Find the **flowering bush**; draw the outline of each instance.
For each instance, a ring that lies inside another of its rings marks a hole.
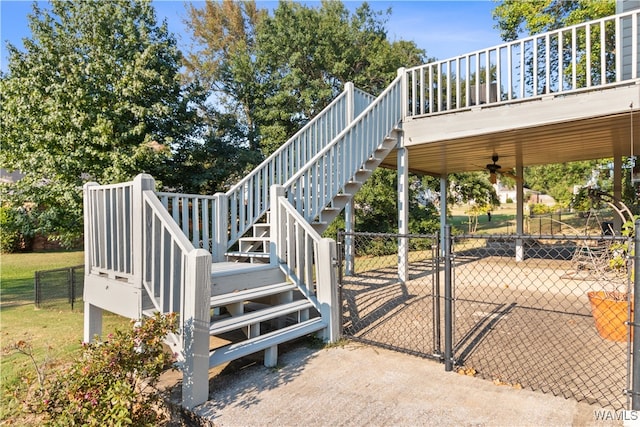
[[[87,343],[83,344],[82,356],[67,369],[46,382],[42,389],[40,399],[35,409],[50,419],[54,425],[125,425],[146,426],[157,425],[165,417],[159,409],[162,403],[156,386],[162,372],[171,366],[173,356],[164,350],[163,339],[169,333],[175,332],[177,323],[175,313],[150,318],[126,331],[117,330],[114,334],[110,334],[107,341]]]

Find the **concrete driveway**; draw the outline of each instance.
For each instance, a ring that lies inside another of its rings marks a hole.
[[[320,349],[298,346],[280,356],[278,368],[266,368],[258,362],[222,372],[212,378],[210,388],[210,401],[196,408],[195,412],[216,426],[591,426],[622,425],[622,422],[598,420],[597,415],[614,418],[622,413],[550,395],[520,389],[452,372],[445,372],[443,365],[436,362],[380,348],[351,343],[346,345]]]

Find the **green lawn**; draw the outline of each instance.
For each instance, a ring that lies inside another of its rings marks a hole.
[[[34,303],[34,271],[80,265],[83,264],[83,252],[46,252],[48,253],[0,254],[0,344],[2,348],[2,356],[0,360],[0,382],[1,386],[0,405],[0,422],[11,420],[18,424],[25,424],[25,419],[18,419],[20,402],[24,397],[28,387],[37,378],[32,361],[24,355],[11,350],[12,345],[22,340],[32,346],[35,362],[45,374],[56,367],[69,361],[78,354],[83,333],[83,320],[82,303],[77,303],[73,312],[70,305],[59,306],[55,309],[36,309]],[[105,333],[128,324],[128,320],[114,315],[105,315],[103,324]]]

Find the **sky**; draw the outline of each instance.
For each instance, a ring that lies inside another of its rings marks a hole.
[[[496,5],[494,1],[487,0],[467,1],[462,0],[432,1],[419,0],[407,1],[374,0],[369,2],[373,9],[383,11],[391,7],[392,13],[387,22],[387,33],[391,41],[400,40],[414,41],[418,47],[426,50],[427,56],[443,59],[501,44],[498,30],[494,29],[495,22],[491,14]],[[30,36],[27,17],[31,10],[32,1],[0,0],[0,37],[2,44],[2,53],[0,59],[0,68],[6,72],[8,56],[6,48],[7,41],[22,50],[22,39]],[[170,30],[177,37],[180,48],[188,48],[190,38],[183,23],[186,15],[185,1],[161,0],[152,0],[159,20],[166,19]],[[270,9],[278,5],[276,1],[257,0],[258,5]],[[352,11],[360,5],[362,1],[342,1]],[[203,5],[203,1],[189,1],[196,6]],[[312,6],[319,2],[304,2]]]

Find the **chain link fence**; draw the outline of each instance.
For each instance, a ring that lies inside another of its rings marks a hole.
[[[627,320],[630,283],[624,249],[631,241],[614,239],[547,236],[543,238],[487,237],[476,236],[454,236],[452,245],[453,273],[453,323],[454,363],[466,371],[499,384],[507,384],[619,409],[625,408],[626,397],[628,349],[628,327],[623,326],[621,335],[601,337],[596,329],[589,292],[603,292],[622,300],[623,310],[617,315],[605,308],[610,322],[617,320],[622,323]],[[619,268],[613,268],[619,257],[623,260]],[[516,261],[517,252],[522,260]]]
[[[344,259],[345,269],[341,271],[340,285],[342,304],[343,334],[350,339],[421,356],[441,359],[441,338],[437,324],[439,320],[439,300],[435,297],[437,290],[437,239],[433,236],[401,236],[390,234],[366,233],[349,234],[341,233],[338,238],[340,246],[346,251],[338,250],[340,254],[351,252],[355,257]],[[404,283],[398,279],[398,245],[404,242],[409,244],[409,261],[407,273],[411,280]]]
[[[84,283],[84,265],[57,269],[36,271],[35,274],[35,304],[37,308],[56,309],[69,309],[73,310],[77,301],[82,299]]]
[[[459,235],[451,238],[450,358],[454,368],[499,384],[539,391],[616,409],[628,408],[629,370],[629,330],[625,322],[629,319],[630,275],[629,239],[610,236],[593,237],[548,235],[535,237]],[[405,236],[363,233],[343,234],[338,237],[344,253],[341,281],[344,337],[416,355],[448,361],[446,345],[447,307],[444,263],[436,236]],[[409,245],[408,276],[403,281],[397,248],[403,240]],[[593,315],[604,311],[606,324],[620,323],[622,330],[618,333],[600,331]],[[622,308],[619,313],[589,298],[590,293],[594,296],[609,296],[621,301]]]

